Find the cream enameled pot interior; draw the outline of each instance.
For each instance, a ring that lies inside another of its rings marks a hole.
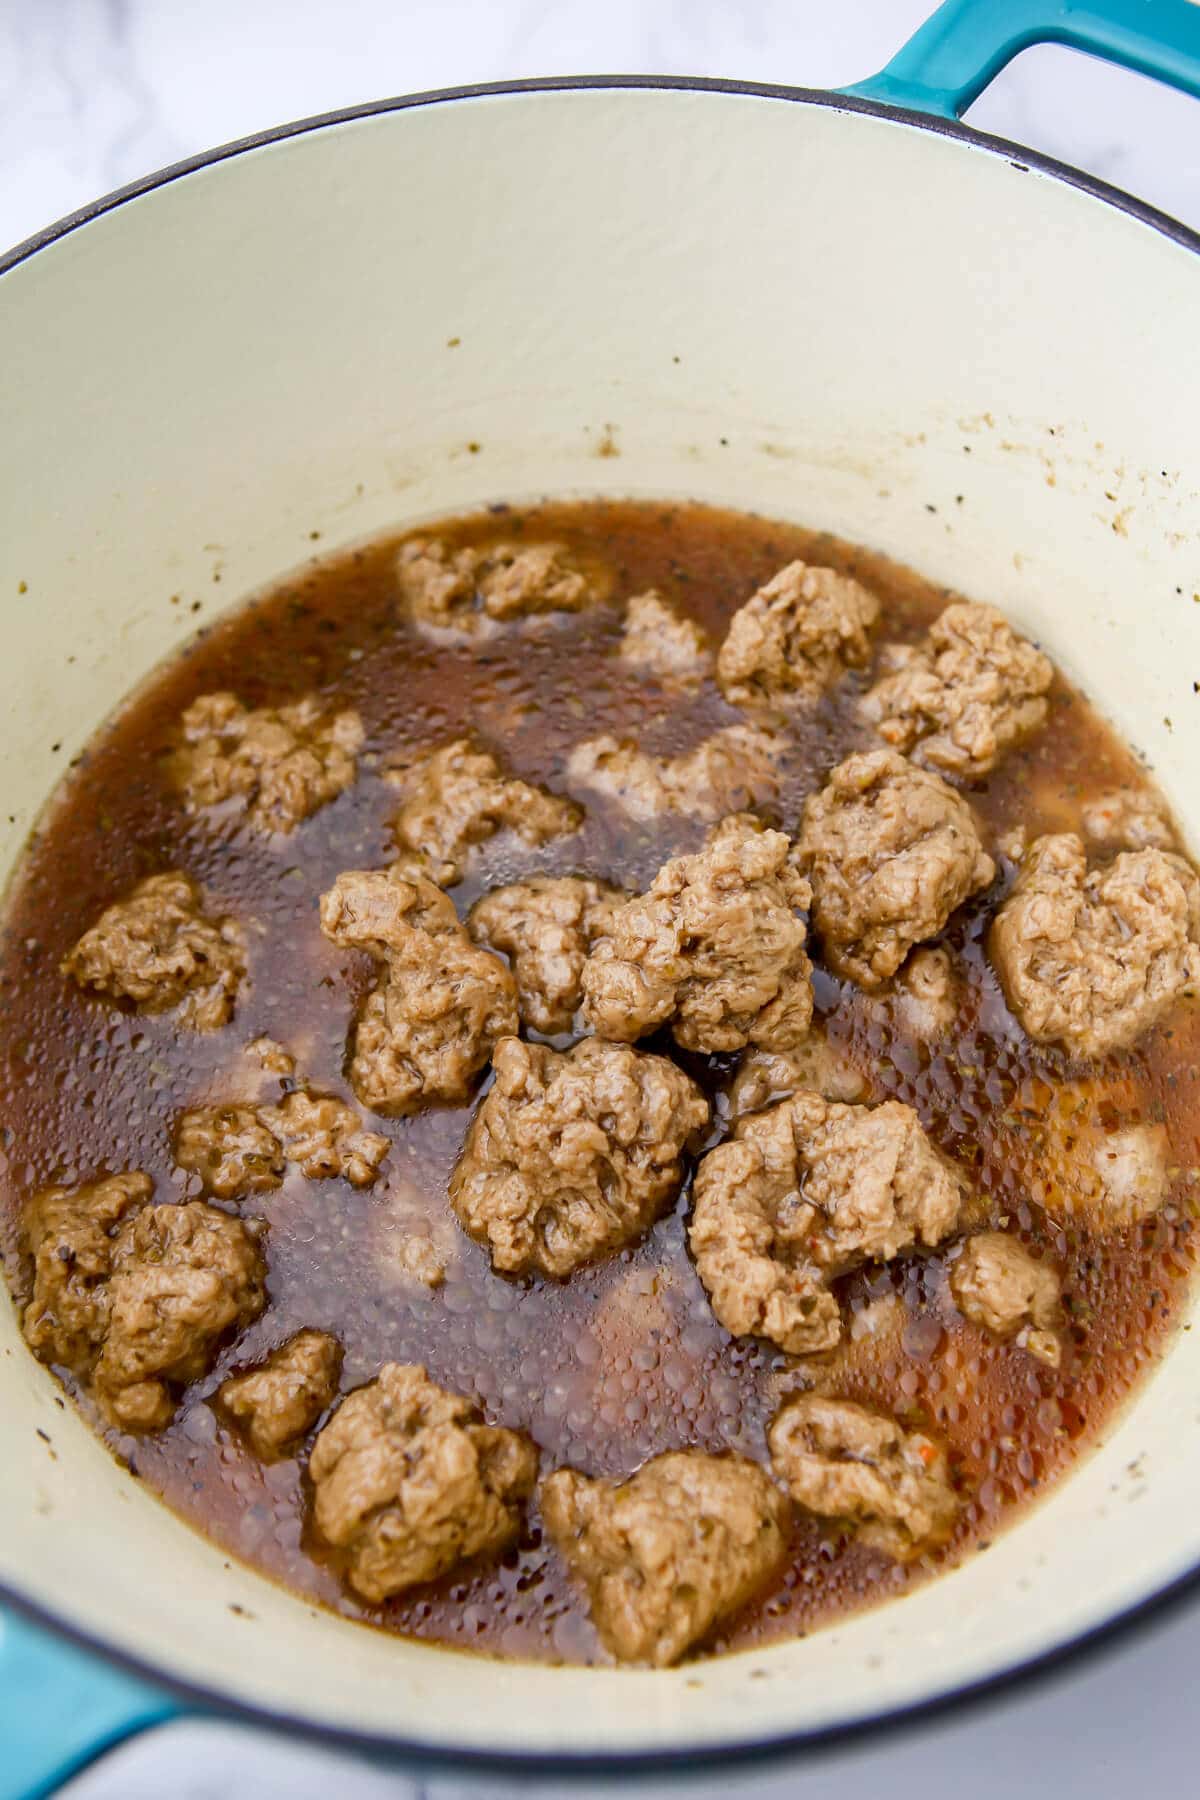
[[[6,872],[63,766],[134,683],[202,621],[312,553],[437,513],[546,492],[694,496],[832,528],[1011,611],[1148,756],[1195,843],[1200,843],[1200,554],[1200,263],[1188,249],[1116,208],[993,152],[892,119],[766,95],[611,87],[438,101],[320,128],[246,152],[155,188],[42,249],[0,278],[0,718],[0,855]],[[957,1689],[1072,1639],[1200,1564],[1200,1335],[1185,1335],[1097,1455],[991,1551],[911,1597],[799,1643],[664,1674],[497,1665],[394,1640],[323,1614],[225,1559],[120,1471],[26,1353],[7,1300],[1,1310],[4,1454],[0,1461],[0,1581],[77,1627],[189,1682],[269,1709],[416,1743],[505,1752],[703,1749],[846,1723]]]

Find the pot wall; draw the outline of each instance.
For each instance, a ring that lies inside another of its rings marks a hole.
[[[217,163],[130,200],[0,277],[0,610],[7,650],[0,668],[0,867],[7,870],[64,764],[129,688],[205,619],[312,553],[438,513],[546,492],[689,496],[831,527],[1012,612],[1137,742],[1200,842],[1198,471],[1200,268],[1190,251],[1133,217],[993,151],[829,102],[720,91],[597,88],[449,99],[312,130]],[[1200,1563],[1200,1340],[1185,1335],[1137,1403],[1081,1472],[987,1554],[907,1599],[800,1643],[661,1675],[502,1666],[393,1641],[318,1612],[227,1560],[172,1517],[107,1456],[26,1353],[5,1305],[0,1381],[7,1446],[0,1464],[0,1581],[82,1629],[188,1682],[283,1713],[417,1743],[520,1752],[703,1749],[847,1723],[959,1688],[1067,1641]]]

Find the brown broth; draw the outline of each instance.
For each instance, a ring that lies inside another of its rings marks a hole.
[[[956,1034],[936,1054],[887,1027],[862,995],[818,969],[817,1012],[881,1097],[912,1103],[937,1142],[975,1172],[987,1216],[1051,1251],[1063,1270],[1070,1343],[1059,1373],[933,1307],[944,1265],[914,1258],[841,1284],[852,1314],[887,1291],[901,1296],[903,1329],[872,1345],[855,1340],[825,1374],[758,1341],[734,1340],[716,1323],[685,1248],[688,1195],[636,1247],[561,1284],[500,1278],[450,1217],[445,1190],[470,1114],[466,1108],[378,1122],[393,1146],[374,1190],[289,1176],[281,1189],[235,1209],[269,1220],[270,1309],[185,1396],[169,1429],[141,1440],[116,1434],[76,1395],[115,1453],[182,1516],[257,1568],[338,1611],[400,1633],[498,1654],[588,1662],[602,1657],[582,1599],[531,1513],[521,1543],[501,1561],[370,1607],[344,1588],[309,1539],[303,1458],[261,1465],[209,1405],[220,1382],[302,1327],[326,1327],[345,1344],[344,1391],[369,1379],[385,1360],[425,1362],[435,1381],[478,1396],[489,1418],[533,1433],[545,1471],[567,1461],[595,1474],[625,1476],[656,1452],[693,1445],[765,1458],[765,1426],[782,1396],[814,1381],[934,1429],[948,1443],[965,1505],[955,1539],[934,1557],[900,1568],[831,1527],[797,1517],[786,1575],[710,1647],[735,1648],[803,1632],[905,1588],[987,1542],[1034,1494],[1067,1470],[1160,1352],[1186,1297],[1197,1164],[1198,1014],[1185,1008],[1103,1072],[1121,1120],[1165,1119],[1177,1167],[1168,1204],[1141,1227],[1102,1237],[1042,1210],[1027,1191],[1045,1119],[1083,1070],[1028,1042],[1007,1013],[981,949],[983,928],[1013,872],[1005,862],[995,887],[955,917],[944,937],[966,980]],[[384,759],[476,729],[524,776],[559,789],[569,748],[605,729],[635,735],[648,750],[677,751],[740,717],[711,684],[684,698],[630,672],[617,657],[617,609],[502,632],[476,647],[432,645],[397,614],[392,540],[314,565],[208,629],[145,686],[80,758],[31,842],[8,901],[0,954],[0,1173],[6,1266],[18,1296],[28,1280],[16,1246],[20,1208],[36,1189],[123,1168],[146,1169],[163,1199],[196,1191],[171,1159],[171,1124],[186,1106],[281,1092],[243,1048],[264,1033],[291,1048],[306,1080],[352,1099],[342,1066],[350,1020],[376,971],[321,937],[315,900],[341,870],[387,863],[396,794],[380,778]],[[886,607],[879,643],[919,636],[948,596],[883,558],[798,528],[697,506],[595,502],[485,514],[447,528],[461,542],[496,532],[553,537],[606,558],[624,596],[655,585],[719,636],[748,593],[794,556],[856,572]],[[278,704],[315,689],[332,704],[359,707],[368,735],[357,784],[284,840],[265,841],[226,813],[187,818],[165,775],[181,712],[197,695],[228,686],[248,705]],[[231,1026],[207,1037],[177,1030],[170,1016],[140,1017],[83,994],[59,974],[58,962],[100,911],[147,872],[186,868],[224,909],[251,921],[251,978]],[[1074,828],[1088,794],[1145,778],[1130,751],[1060,677],[1046,728],[970,794],[989,832]],[[582,833],[534,850],[505,835],[484,848],[453,898],[463,912],[479,893],[532,870],[587,871],[643,887],[669,854],[698,847],[706,827],[678,817],[639,826],[592,797]],[[794,721],[776,816],[787,829],[830,766],[864,740],[853,707],[869,671]],[[446,1285],[430,1292],[389,1267],[389,1242],[420,1219],[452,1250]],[[719,1103],[730,1069],[730,1059],[687,1059]]]

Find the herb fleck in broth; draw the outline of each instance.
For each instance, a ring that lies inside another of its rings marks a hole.
[[[644,678],[617,657],[620,611],[612,606],[462,644],[434,644],[398,615],[393,540],[317,564],[211,628],[137,695],[71,773],[30,848],[9,901],[1,956],[6,1259],[18,1294],[28,1281],[16,1244],[18,1209],[35,1190],[123,1168],[148,1171],[162,1200],[194,1192],[171,1156],[171,1125],[184,1108],[287,1089],[243,1050],[261,1035],[283,1042],[313,1085],[354,1100],[343,1073],[349,1020],[378,973],[367,957],[337,949],[320,934],[316,901],[342,870],[386,865],[397,796],[381,777],[385,761],[476,730],[525,778],[562,791],[569,749],[607,730],[672,754],[743,718],[710,683],[685,693]],[[208,1404],[222,1380],[305,1326],[332,1331],[345,1346],[343,1392],[370,1379],[383,1361],[422,1362],[443,1386],[479,1397],[489,1418],[532,1433],[546,1470],[570,1462],[593,1474],[626,1475],[658,1451],[694,1446],[766,1459],[765,1428],[783,1396],[809,1386],[816,1366],[720,1328],[685,1249],[688,1193],[639,1245],[560,1284],[503,1279],[452,1221],[445,1190],[471,1113],[456,1108],[368,1124],[393,1146],[374,1189],[287,1174],[283,1186],[236,1209],[269,1220],[269,1309],[186,1395],[168,1429],[136,1440],[96,1424],[146,1484],[235,1555],[343,1613],[409,1635],[505,1655],[588,1662],[599,1654],[584,1599],[539,1531],[535,1503],[519,1545],[501,1560],[373,1607],[354,1597],[309,1536],[304,1459],[261,1465]],[[955,1031],[931,1050],[898,1033],[862,995],[818,967],[816,1011],[879,1098],[902,1098],[982,1187],[989,1219],[1050,1253],[1063,1269],[1069,1351],[1058,1373],[931,1305],[943,1264],[911,1257],[838,1284],[854,1318],[891,1292],[901,1300],[897,1329],[839,1352],[831,1390],[927,1427],[949,1445],[964,1504],[956,1537],[936,1556],[904,1568],[797,1513],[786,1574],[711,1645],[720,1650],[788,1636],[900,1591],[992,1537],[1022,1503],[1068,1467],[1160,1351],[1186,1295],[1196,1190],[1198,1017],[1185,1007],[1114,1064],[1105,1104],[1126,1124],[1165,1121],[1173,1150],[1170,1200],[1143,1225],[1102,1237],[1042,1210],[1028,1194],[1057,1090],[1081,1073],[1057,1052],[1032,1046],[1006,1012],[982,950],[983,929],[1013,871],[1001,858],[996,887],[956,915],[945,937],[966,976]],[[506,536],[551,537],[609,562],[621,597],[655,587],[720,639],[733,610],[792,557],[853,572],[881,597],[880,643],[919,637],[947,595],[882,559],[817,533],[697,506],[596,502],[503,513]],[[315,690],[329,706],[358,708],[368,733],[357,782],[285,840],[265,840],[231,817],[185,816],[165,770],[187,704],[224,687],[250,706],[277,705]],[[146,873],[179,866],[250,927],[250,977],[232,1025],[208,1036],[178,1031],[171,1015],[137,1016],[85,995],[58,973],[60,960],[104,907]],[[1145,776],[1084,700],[1057,677],[1047,726],[969,793],[991,842],[1017,823],[1037,832],[1076,828],[1087,797]],[[480,893],[532,871],[589,872],[640,889],[669,855],[699,847],[707,826],[678,816],[633,825],[605,801],[588,795],[583,831],[533,848],[506,834],[483,847],[453,898],[462,914]],[[832,765],[868,740],[853,707],[871,668],[794,716],[775,814],[787,830]],[[432,1291],[396,1272],[396,1236],[424,1222],[450,1251],[446,1284]],[[731,1059],[681,1058],[717,1101],[716,1138]],[[446,528],[455,543],[496,533],[488,514]]]

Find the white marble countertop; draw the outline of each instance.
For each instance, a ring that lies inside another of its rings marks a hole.
[[[874,72],[932,7],[929,0],[487,0],[126,0],[0,0],[0,247],[16,242],[75,207],[166,163],[268,125],[389,94],[506,77],[578,72],[668,72],[835,86]],[[828,1761],[688,1788],[690,1792],[734,1792],[751,1800],[824,1794],[836,1783],[840,1800],[970,1791],[974,1800],[1006,1800],[1015,1791],[1103,1796],[1153,1789],[1188,1793],[1195,1781],[1192,1725],[1180,1703],[1186,1672],[1200,1659],[1200,1611],[1193,1610],[1060,1680],[963,1718]],[[1200,104],[1059,50],[1030,52],[1002,76],[969,117],[982,127],[1081,166],[1200,227]],[[73,1800],[211,1800],[237,1787],[257,1800],[315,1800],[334,1788],[347,1800],[457,1796],[469,1790],[445,1778],[419,1783],[311,1748],[214,1725],[175,1725],[114,1753],[69,1787]]]

